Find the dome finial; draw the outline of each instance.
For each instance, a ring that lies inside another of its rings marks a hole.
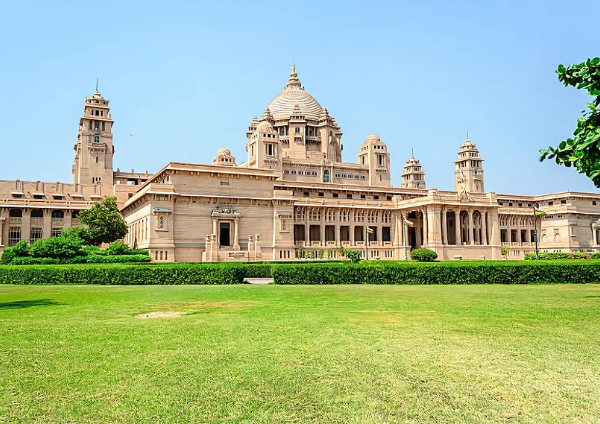
[[[297,75],[295,67],[295,63],[293,60],[292,65],[292,73],[289,75],[294,78],[298,76]]]

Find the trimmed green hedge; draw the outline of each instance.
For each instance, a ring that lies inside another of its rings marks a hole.
[[[382,262],[377,263],[341,264],[315,264],[309,267],[294,265],[273,265],[274,283],[279,284],[518,284],[541,283],[600,283],[600,263],[592,262],[552,262],[492,261],[420,263],[410,262]]]
[[[596,260],[600,259],[600,252],[592,252],[594,253],[584,252],[538,252],[539,260]],[[526,260],[535,260],[536,258],[535,253],[527,253],[524,258]]]
[[[0,283],[7,284],[95,284],[118,285],[165,285],[188,284],[235,284],[243,282],[244,275],[242,267],[219,266],[179,265],[171,267],[147,265],[111,264],[96,264],[90,265],[81,264],[77,265],[60,265],[0,266]]]
[[[129,262],[139,263],[150,262],[151,260],[150,256],[141,254],[135,255],[103,255],[76,256],[78,257],[65,259],[53,258],[16,257],[10,262],[10,265],[37,265],[60,264],[111,263],[131,263]]]
[[[178,284],[231,284],[242,283],[245,277],[273,277],[275,284],[488,284],[569,283],[600,283],[600,261],[527,261],[469,261],[428,263],[373,261],[356,264],[344,263],[302,263],[292,264],[270,263],[214,263],[179,264],[175,263],[151,264],[98,264],[7,266],[0,266],[0,283],[9,284],[113,284],[122,285],[157,284],[161,285]]]

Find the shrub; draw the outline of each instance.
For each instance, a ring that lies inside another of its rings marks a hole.
[[[359,251],[353,250],[346,248],[342,248],[341,251],[342,255],[346,256],[352,263],[356,263],[360,262],[361,258],[361,252]]]
[[[1,261],[2,264],[7,265],[11,263],[14,259],[16,255],[12,247],[8,247],[4,249]]]
[[[431,262],[435,260],[438,256],[436,252],[432,250],[423,248],[419,248],[421,249],[415,249],[411,251],[411,259],[416,260],[420,262]]]
[[[275,284],[517,284],[540,283],[600,283],[600,262],[561,262],[541,261],[537,262],[511,261],[467,261],[426,263],[381,261],[376,263],[363,262],[359,264],[337,263],[303,265],[305,264],[275,264],[272,269]]]
[[[29,246],[27,241],[26,240],[22,240],[18,242],[13,246],[13,251],[17,257],[24,257],[29,256]]]
[[[128,245],[123,243],[120,241],[113,241],[109,246],[107,250],[107,254],[110,255],[125,255],[129,253],[131,249],[130,249]]]
[[[82,249],[83,241],[82,239],[74,237],[52,237],[50,238],[38,240],[32,244],[29,250],[30,256],[40,258],[44,257],[65,259],[83,255]]]
[[[600,259],[600,253],[576,252],[539,252],[539,260],[579,260]],[[525,255],[525,260],[535,260],[535,253],[529,253]]]
[[[242,268],[223,265],[200,266],[196,265],[155,266],[151,264],[138,265],[120,264],[81,264],[83,265],[23,266],[0,266],[0,283],[7,284],[96,284],[119,285],[163,285],[186,284],[232,284],[241,283],[244,277]]]
[[[83,248],[82,251],[85,255],[107,255],[107,253],[108,253],[106,249],[101,249],[96,246],[90,245]]]
[[[509,248],[506,246],[502,246],[501,249],[501,254],[504,256],[508,255],[509,251]]]
[[[16,257],[11,261],[10,265],[36,265],[59,264],[111,263],[123,263],[138,262],[136,263],[150,262],[151,260],[150,256],[146,255],[88,255],[86,256],[78,256],[70,258],[31,257]]]
[[[90,237],[91,237],[88,229],[82,226],[77,226],[75,227],[68,227],[64,229],[58,237],[65,238],[78,238],[83,240],[85,244],[89,244]]]

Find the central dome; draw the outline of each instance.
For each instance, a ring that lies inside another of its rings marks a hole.
[[[320,113],[323,109],[319,103],[308,93],[302,87],[295,71],[295,65],[293,65],[289,81],[283,91],[269,103],[268,108],[275,120],[285,120],[290,118],[290,116],[295,115],[294,110],[296,104],[300,110],[300,114],[304,116],[306,120],[313,120],[318,121]]]

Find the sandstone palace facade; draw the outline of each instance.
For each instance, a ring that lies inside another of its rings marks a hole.
[[[412,248],[425,247],[436,251],[441,259],[502,259],[501,246],[509,247],[508,259],[517,259],[534,250],[534,228],[533,205],[538,204],[548,215],[536,220],[540,251],[600,251],[600,195],[595,193],[565,192],[534,196],[503,195],[485,191],[483,160],[476,145],[468,140],[458,147],[454,171],[455,191],[444,191],[426,187],[424,170],[418,160],[411,156],[401,168],[392,166],[386,144],[375,134],[368,136],[358,152],[356,163],[342,162],[342,131],[335,118],[302,87],[294,68],[283,91],[268,104],[260,118],[254,117],[246,133],[247,160],[239,164],[225,147],[218,151],[211,165],[171,162],[154,174],[113,170],[113,124],[108,101],[97,92],[85,100],[83,115],[80,120],[73,169],[73,183],[29,181],[0,181],[0,250],[23,239],[31,241],[60,234],[64,227],[79,225],[78,212],[109,196],[116,196],[130,231],[125,240],[130,245],[150,250],[154,261],[212,261],[294,260],[306,252],[327,257],[339,257],[340,248],[345,247],[363,252],[368,244],[370,258],[401,261]],[[401,172],[401,187],[391,187],[391,176]],[[414,227],[403,225],[403,219],[411,221]],[[366,226],[373,230],[367,239]]]

